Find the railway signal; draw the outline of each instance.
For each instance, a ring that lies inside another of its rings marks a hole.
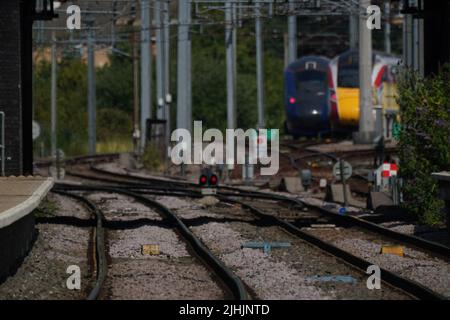
[[[218,183],[218,178],[215,174],[207,175],[204,174],[200,176],[199,183],[201,186],[210,187],[216,187]]]
[[[203,170],[201,175],[200,176],[199,180],[199,184],[202,188],[201,191],[202,195],[212,195],[216,194],[216,190],[218,183],[218,179],[217,175],[212,172],[210,168]]]

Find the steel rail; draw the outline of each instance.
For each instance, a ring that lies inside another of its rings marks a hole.
[[[52,192],[64,196],[73,198],[80,202],[84,203],[91,211],[95,216],[96,224],[96,228],[95,247],[95,256],[96,260],[97,272],[95,284],[93,288],[88,295],[87,300],[96,300],[98,297],[107,275],[107,269],[108,271],[105,247],[105,240],[103,224],[104,216],[103,214],[93,202],[82,196],[60,190],[52,190]]]
[[[103,154],[91,155],[76,156],[67,158],[63,161],[67,164],[71,165],[89,163],[106,161],[104,159],[108,160],[111,159],[118,159],[120,155],[119,153],[107,153]],[[34,163],[35,165],[40,166],[49,166],[53,163],[51,159],[42,159],[35,162]]]
[[[133,198],[144,205],[154,208],[165,216],[169,222],[172,222],[181,235],[200,258],[201,261],[213,270],[218,277],[225,285],[235,299],[242,300],[248,300],[249,296],[242,281],[227,267],[194,235],[179,217],[168,208],[157,201],[148,198],[136,193],[118,188],[105,187],[101,186],[80,186],[56,184],[55,186],[56,190],[67,190],[90,191],[99,191],[122,194]]]
[[[221,201],[226,202],[239,204],[244,208],[248,210],[258,218],[269,225],[275,225],[280,227],[292,234],[350,265],[365,273],[367,269],[372,263],[337,247],[314,236],[303,231],[294,225],[286,221],[265,213],[259,209],[239,200],[229,198],[237,195],[235,194],[226,194],[221,193],[217,195]],[[439,294],[414,281],[402,277],[386,269],[380,268],[382,275],[382,281],[407,293],[419,299],[432,300],[442,300],[446,298]],[[183,193],[179,191],[173,192],[170,190],[164,194],[167,196],[196,198],[202,197],[200,192],[193,190],[187,190]],[[147,194],[162,194],[157,191],[148,191],[154,189],[151,187],[143,188]],[[88,190],[96,190],[97,186],[89,186]],[[81,187],[73,185],[69,188],[76,189]],[[130,191],[121,191],[126,195]]]
[[[317,210],[325,216],[346,224],[357,226],[370,231],[386,236],[392,240],[402,242],[444,257],[450,260],[450,247],[445,246],[438,243],[423,239],[413,235],[404,234],[381,226],[375,223],[356,217],[348,215],[342,215],[320,206],[308,204],[302,200],[282,195],[276,195],[258,191],[252,191],[230,186],[220,186],[217,188],[237,192],[236,194],[228,194],[221,192],[218,193],[226,196],[245,197],[260,199],[281,201],[291,203],[299,207],[294,209],[299,210],[305,208]],[[168,181],[163,179],[139,177],[115,173],[93,167],[91,168],[93,171],[107,175],[138,180],[142,182],[156,182],[160,184],[165,183],[186,187],[200,188],[197,184],[186,182]],[[148,185],[141,187],[146,188],[154,188]]]
[[[385,236],[393,240],[409,244],[418,248],[429,251],[435,254],[440,255],[450,260],[450,247],[445,246],[419,237],[398,232],[384,227],[377,224],[354,216],[343,214],[339,214],[329,209],[319,206],[305,203],[299,199],[282,196],[277,195],[271,199],[278,200],[287,202],[318,211],[323,214],[323,215],[345,224],[359,227]],[[228,196],[258,198],[263,199],[265,196],[260,193],[250,194],[252,193],[243,193],[241,194],[223,194]],[[270,195],[266,194],[266,198],[270,199]]]
[[[238,204],[247,209],[262,220],[268,220],[303,240],[338,258],[355,267],[364,273],[366,272],[367,268],[373,264],[370,262],[354,255],[316,237],[303,231],[289,222],[285,221],[263,212],[259,209],[241,201],[235,200],[225,197],[219,196],[223,201],[232,202]],[[416,298],[426,300],[445,300],[446,298],[414,281],[402,277],[394,273],[380,267],[382,281],[411,295]]]
[[[265,213],[259,209],[252,206],[244,202],[219,194],[218,197],[221,201],[238,204],[249,211],[258,218],[269,225],[274,225],[282,228],[306,242],[333,256],[363,273],[365,273],[368,267],[372,265],[373,263],[356,256],[316,237],[305,232],[288,222]],[[431,300],[442,300],[446,298],[414,281],[402,277],[386,269],[380,268],[383,282],[391,286],[403,291],[409,295],[418,299]],[[197,198],[203,195],[195,191],[187,191],[184,193],[166,193],[166,196],[184,197]],[[102,189],[95,186],[84,187],[76,186],[70,186],[71,190],[78,189],[86,189],[90,191]],[[136,193],[118,189],[121,193],[135,197]],[[107,186],[104,191],[111,190]],[[155,194],[154,190],[147,193]],[[140,196],[144,199],[151,201],[150,199]]]

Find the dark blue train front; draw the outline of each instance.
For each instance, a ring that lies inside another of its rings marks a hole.
[[[315,56],[306,56],[289,65],[285,71],[285,99],[286,121],[285,125],[287,133],[293,135],[295,139],[301,136],[316,136],[320,134],[326,134],[330,132],[330,100],[332,84],[330,82],[332,78],[329,65],[329,61],[327,58]]]

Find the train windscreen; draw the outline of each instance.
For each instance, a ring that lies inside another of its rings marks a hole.
[[[327,74],[323,72],[310,70],[312,71],[305,71],[297,73],[297,93],[301,100],[306,100],[322,97],[325,98],[326,94],[327,86]]]
[[[339,66],[338,77],[338,87],[345,88],[359,88],[359,70],[358,66],[353,64],[354,65]]]

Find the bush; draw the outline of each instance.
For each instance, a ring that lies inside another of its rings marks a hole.
[[[150,143],[145,149],[143,154],[142,157],[142,163],[144,167],[150,170],[156,170],[161,169],[162,164],[163,164],[161,151],[152,143]]]
[[[132,140],[132,121],[131,116],[127,113],[119,109],[112,107],[108,108],[102,108],[98,110],[97,119],[97,140],[103,142],[108,142],[112,140]]]
[[[401,166],[400,173],[404,180],[403,192],[405,201],[404,206],[422,222],[433,225],[442,221],[443,217],[442,209],[444,204],[438,197],[438,189],[437,182],[430,175],[434,172],[450,170],[450,66],[446,66],[439,75],[428,78],[423,78],[413,71],[404,69],[398,75],[399,93],[398,100],[401,112],[402,126],[399,141]]]

